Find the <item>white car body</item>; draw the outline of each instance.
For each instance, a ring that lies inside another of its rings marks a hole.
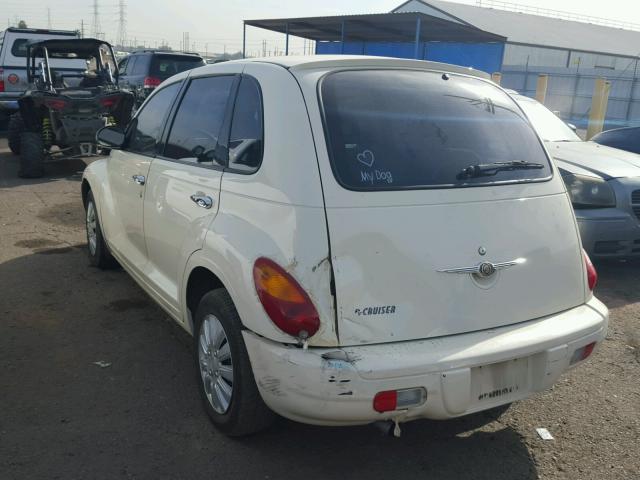
[[[83,192],[93,191],[108,249],[153,299],[186,330],[193,333],[194,296],[201,294],[195,286],[205,277],[228,290],[244,326],[243,335],[258,388],[265,403],[278,414],[302,422],[324,425],[353,425],[387,419],[450,418],[509,403],[550,387],[568,367],[576,351],[605,337],[609,312],[590,292],[576,222],[562,179],[554,165],[547,181],[479,187],[357,192],[342,187],[332,172],[318,96],[318,81],[329,72],[346,69],[393,69],[477,76],[481,88],[496,88],[479,73],[447,65],[396,59],[326,56],[228,62],[204,67],[169,78],[158,90],[185,79],[218,74],[250,75],[260,83],[264,113],[264,152],[261,167],[250,176],[116,150],[107,158],[95,161],[84,171]],[[254,286],[253,265],[262,256],[282,266],[307,291],[320,317],[320,330],[305,341],[280,331],[264,310]],[[414,407],[378,413],[371,404],[377,392],[420,387],[426,389],[426,401]],[[483,280],[472,274],[447,273],[442,271],[486,262],[516,262]],[[199,208],[189,197],[203,192],[214,201],[211,209]],[[146,178],[143,186],[131,180],[137,174]]]

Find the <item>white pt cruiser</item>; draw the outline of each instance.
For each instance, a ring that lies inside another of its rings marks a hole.
[[[118,262],[167,313],[193,335],[199,389],[212,422],[229,435],[249,434],[267,426],[277,414],[302,422],[323,425],[356,425],[387,419],[397,423],[420,418],[445,419],[502,406],[550,387],[563,372],[587,358],[606,335],[608,311],[592,294],[597,274],[581,247],[576,220],[560,174],[519,106],[483,73],[444,64],[385,58],[324,56],[237,61],[203,67],[169,78],[149,97],[125,131],[110,126],[98,133],[99,142],[113,149],[109,157],[93,162],[85,171],[82,186],[91,264],[105,268]]]

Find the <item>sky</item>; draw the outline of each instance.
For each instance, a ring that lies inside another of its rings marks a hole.
[[[128,42],[153,47],[166,43],[178,50],[181,46],[184,32],[189,32],[189,49],[206,53],[238,52],[242,46],[242,19],[257,19],[389,12],[404,0],[313,0],[138,0],[123,0],[126,6],[126,29]],[[83,21],[86,35],[92,34],[93,0],[0,0],[0,28],[24,19],[30,27],[46,28],[50,20],[51,28],[70,29],[80,29]],[[582,14],[640,24],[640,3],[636,0],[522,0],[515,3]],[[265,40],[267,55],[282,52],[285,44],[284,36],[251,27],[247,27],[247,53],[252,56],[261,54]],[[99,23],[106,40],[113,42],[117,37],[118,24],[119,0],[98,0]],[[309,45],[301,39],[292,39],[290,43],[290,54],[301,54],[308,51]],[[478,0],[456,0],[456,2],[476,5]]]

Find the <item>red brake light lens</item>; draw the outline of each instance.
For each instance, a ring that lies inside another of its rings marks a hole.
[[[583,249],[583,255],[586,267],[587,272],[588,286],[591,291],[595,288],[598,278],[597,272],[587,253]]]
[[[119,103],[121,97],[119,96],[111,96],[104,98],[100,99],[100,103],[103,107],[107,108],[111,108],[118,104],[118,101]]]
[[[270,259],[262,257],[254,263],[253,274],[255,286],[260,301],[269,317],[279,329],[288,334],[298,338],[307,338],[312,336],[318,331],[320,324],[319,316],[316,309],[308,295],[295,279],[281,267]]]
[[[376,411],[381,413],[389,411],[394,411],[397,407],[397,393],[396,389],[391,391],[383,391],[376,394],[373,400],[373,407]]]
[[[154,88],[158,86],[159,86],[162,81],[159,79],[155,77],[145,77],[144,81],[143,83],[144,87],[149,87]]]
[[[5,85],[3,77],[4,71],[1,67],[0,69],[0,92],[4,92],[5,90]]]
[[[67,106],[67,102],[63,100],[59,99],[48,99],[44,101],[45,106],[54,110],[62,110]]]

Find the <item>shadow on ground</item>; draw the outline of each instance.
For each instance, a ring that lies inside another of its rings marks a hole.
[[[0,418],[0,468],[4,478],[342,478],[537,479],[537,469],[522,437],[510,427],[494,422],[481,429],[474,428],[488,420],[476,416],[449,422],[416,422],[404,425],[401,439],[391,438],[376,426],[329,428],[302,425],[281,419],[271,430],[247,439],[228,439],[214,429],[203,412],[196,389],[190,337],[163,314],[122,270],[104,272],[88,267],[84,245],[54,247],[37,243],[21,246],[32,249],[32,253],[0,264],[0,379],[3,414]],[[102,361],[110,365],[103,368],[93,363]]]

